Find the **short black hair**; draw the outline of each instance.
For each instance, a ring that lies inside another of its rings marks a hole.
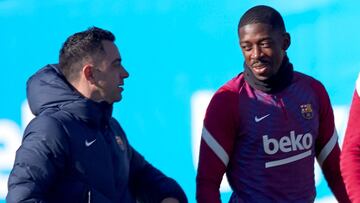
[[[283,19],[281,15],[278,11],[271,7],[264,5],[259,5],[254,7],[253,7],[248,10],[244,13],[240,19],[238,26],[238,30],[239,29],[244,26],[249,24],[260,23],[271,25],[273,29],[278,30],[282,32],[286,32],[285,25]]]
[[[85,59],[92,58],[100,54],[104,55],[105,51],[102,42],[103,40],[115,41],[115,36],[109,31],[96,27],[91,27],[86,30],[81,32],[76,33],[67,38],[62,47],[59,54],[59,66],[61,71],[67,79],[67,80],[71,81],[76,78],[76,77],[80,71],[81,66],[77,65]]]

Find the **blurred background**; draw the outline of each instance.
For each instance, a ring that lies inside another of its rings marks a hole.
[[[97,26],[112,31],[117,37],[116,41],[123,59],[123,64],[131,75],[125,82],[123,100],[114,107],[114,116],[119,120],[126,132],[131,144],[149,161],[168,175],[176,179],[184,189],[191,203],[195,201],[195,183],[197,156],[204,111],[213,92],[224,83],[242,71],[243,59],[238,45],[237,24],[240,17],[248,8],[258,4],[270,5],[282,13],[288,31],[291,35],[292,41],[288,54],[296,70],[306,73],[320,80],[328,90],[335,113],[336,124],[341,142],[346,126],[349,108],[360,64],[356,51],[360,43],[358,22],[360,15],[358,11],[359,0],[315,0],[288,1],[284,0],[251,1],[227,0],[97,0],[53,0],[49,1],[31,0],[0,0],[0,99],[0,202],[4,202],[7,191],[7,180],[13,163],[15,152],[20,144],[23,131],[32,116],[28,109],[26,99],[26,79],[40,68],[49,63],[57,63],[59,49],[68,36],[91,26]],[[316,176],[317,202],[335,202],[326,182],[317,167]],[[225,181],[221,188],[223,202],[227,202],[231,192]]]

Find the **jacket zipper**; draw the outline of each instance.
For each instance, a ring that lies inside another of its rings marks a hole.
[[[89,190],[88,193],[88,201],[86,202],[91,203],[91,190]]]

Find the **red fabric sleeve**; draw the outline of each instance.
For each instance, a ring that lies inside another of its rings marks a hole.
[[[357,91],[355,91],[351,105],[348,123],[345,135],[343,147],[343,151],[341,157],[341,170],[344,180],[348,194],[352,202],[360,203],[360,125],[360,99]]]
[[[317,90],[319,97],[320,114],[319,129],[319,136],[316,141],[316,154],[318,161],[321,166],[324,175],[330,188],[337,200],[341,203],[346,203],[350,201],[346,192],[344,183],[341,175],[340,168],[340,149],[337,140],[337,135],[334,120],[334,116],[329,97],[325,89],[321,83],[316,83],[313,87]]]
[[[223,150],[224,154],[230,157],[232,150],[237,129],[237,120],[236,122],[238,112],[237,108],[238,104],[238,94],[232,92],[219,90],[213,97],[207,109],[204,121],[204,128],[201,141],[197,176],[196,181],[196,198],[198,203],[220,203],[220,194],[219,190],[221,182],[227,166],[226,159],[221,159],[221,153],[217,152],[217,150],[211,147],[205,140],[204,132],[216,142]]]
[[[351,202],[346,192],[345,187],[340,171],[340,149],[338,144],[336,144],[336,145],[322,165],[322,170],[325,177],[331,190],[335,196],[339,203],[349,203]]]

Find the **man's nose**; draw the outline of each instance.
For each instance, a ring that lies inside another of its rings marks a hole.
[[[122,67],[121,73],[120,74],[122,78],[128,78],[129,77],[129,73],[128,72],[125,68],[126,67]]]
[[[251,54],[251,59],[255,59],[256,60],[260,58],[262,54],[261,48],[259,46],[256,46],[253,48],[253,52]]]

